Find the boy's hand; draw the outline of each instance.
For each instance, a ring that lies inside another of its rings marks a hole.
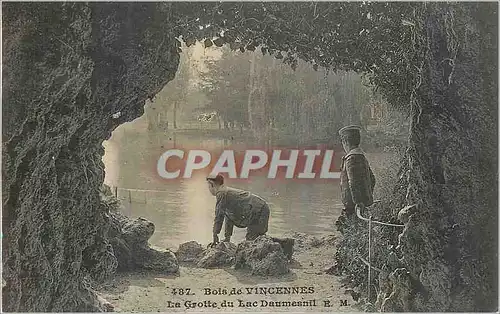
[[[230,237],[224,237],[226,238],[222,241],[225,242],[230,242]]]
[[[214,234],[213,237],[213,242],[208,245],[209,248],[212,248],[216,246],[219,242],[219,240],[218,235]]]
[[[357,204],[356,205],[356,209],[359,208],[361,216],[364,212],[365,208],[365,207],[363,203],[359,203]]]

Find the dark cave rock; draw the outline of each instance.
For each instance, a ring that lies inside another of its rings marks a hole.
[[[102,143],[116,126],[139,117],[143,112],[143,105],[148,96],[157,92],[174,76],[179,62],[178,41],[167,31],[148,31],[164,21],[154,14],[156,6],[137,3],[6,3],[2,3],[3,65],[2,108],[3,112],[3,176],[2,180],[3,200],[2,218],[3,230],[3,277],[7,285],[2,290],[3,310],[27,312],[96,311],[103,310],[96,304],[96,295],[88,284],[83,284],[86,277],[99,280],[113,272],[117,262],[110,249],[114,242],[107,234],[111,217],[100,206],[99,190],[104,178],[102,159],[103,152]],[[120,119],[113,119],[112,114],[121,112]]]

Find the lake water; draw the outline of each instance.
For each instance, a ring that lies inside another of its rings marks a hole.
[[[156,174],[156,164],[159,156],[167,149],[180,146],[202,149],[213,149],[228,148],[228,141],[220,138],[213,138],[206,136],[196,136],[164,134],[151,134],[147,132],[114,132],[112,138],[104,144],[107,153],[103,159],[106,167],[106,184],[118,187],[117,192],[125,208],[125,214],[135,218],[141,216],[150,220],[155,224],[155,232],[150,241],[154,246],[176,249],[180,243],[194,240],[207,245],[211,240],[216,198],[209,193],[204,175],[200,174],[189,179],[163,180]],[[268,234],[278,236],[295,231],[318,236],[334,232],[334,224],[341,211],[339,180],[271,180],[266,178],[267,172],[250,176],[249,180],[235,180],[227,179],[227,185],[247,190],[264,198],[269,202],[271,210]],[[232,240],[236,242],[244,239],[246,229],[235,228]],[[251,145],[242,141],[231,141],[231,148],[236,147],[242,148]]]

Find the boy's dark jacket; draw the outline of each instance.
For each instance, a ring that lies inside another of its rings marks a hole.
[[[363,203],[365,206],[369,206],[373,204],[373,191],[375,184],[375,178],[367,160],[361,148],[356,148],[351,150],[342,158],[341,171],[341,180],[342,202],[346,208],[354,208],[356,204]]]
[[[216,211],[214,225],[214,234],[218,234],[221,230],[225,218],[227,219],[226,224],[230,223],[238,227],[243,228],[247,227],[252,222],[255,215],[259,213],[262,208],[268,204],[260,197],[247,191],[229,187],[224,185],[216,192]]]

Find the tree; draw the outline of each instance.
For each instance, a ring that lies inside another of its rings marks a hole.
[[[177,126],[178,110],[181,104],[185,102],[188,96],[190,89],[189,56],[188,54],[181,54],[180,58],[179,67],[174,79],[166,84],[164,88],[158,93],[150,104],[145,108],[148,125],[149,130],[168,129],[168,119],[169,113],[171,113],[173,124],[173,128],[176,130]]]
[[[201,82],[200,87],[209,98],[210,103],[203,108],[208,111],[215,110],[223,121],[225,128],[233,127],[237,124],[244,126],[248,124],[248,115],[246,109],[246,99],[249,92],[248,82],[249,82],[248,72],[241,68],[241,63],[242,57],[232,54],[229,49],[225,49],[220,60],[212,60],[205,63],[209,71],[201,74]]]
[[[259,57],[254,54],[233,53],[226,48],[220,60],[207,61],[208,72],[202,74],[201,88],[211,101],[205,110],[215,110],[224,121],[225,128],[235,123],[241,126],[248,125],[256,138],[270,137],[272,133],[285,136],[295,136],[302,133],[301,138],[308,141],[328,138],[332,135],[329,129],[338,129],[347,123],[361,123],[360,117],[362,108],[369,105],[370,88],[364,86],[360,76],[353,73],[328,73],[324,70],[315,71],[302,62],[298,62],[295,70],[286,65],[280,64],[275,59],[268,56]],[[338,107],[334,110],[327,109],[333,106]]]

